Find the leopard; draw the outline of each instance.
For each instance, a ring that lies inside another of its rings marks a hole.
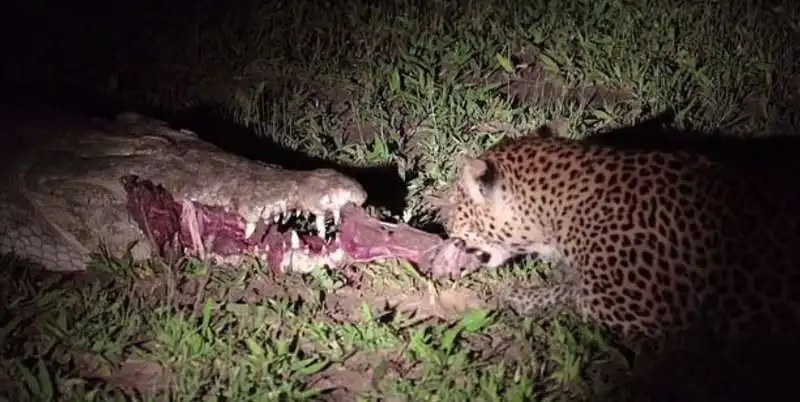
[[[557,261],[572,271],[571,279],[554,284],[512,287],[496,296],[499,305],[520,315],[532,315],[568,309],[626,339],[654,338],[697,329],[732,340],[769,334],[792,337],[800,334],[800,200],[793,187],[773,177],[764,178],[741,169],[732,169],[703,155],[681,150],[637,150],[555,135],[544,126],[534,135],[508,136],[476,156],[460,156],[444,203],[438,207],[440,220],[449,237],[478,258],[483,268],[500,268],[518,256],[533,255]]]

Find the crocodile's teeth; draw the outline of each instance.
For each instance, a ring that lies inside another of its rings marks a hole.
[[[339,224],[341,220],[341,210],[337,209],[332,210],[334,226],[335,225],[339,225]]]
[[[297,233],[293,229],[290,234],[290,244],[292,249],[298,249],[300,246],[300,239]]]
[[[324,194],[320,199],[320,203],[327,206],[328,205],[332,204],[332,197],[328,194]]]
[[[245,226],[245,237],[246,239],[251,237],[255,231],[256,227],[256,222],[247,222]]]
[[[303,211],[302,216],[305,218],[309,218],[311,213],[308,211]]]
[[[325,216],[321,214],[317,215],[315,220],[315,224],[317,231],[317,235],[324,240],[326,235],[326,231]]]
[[[274,223],[279,223],[281,219],[281,214],[279,213],[277,213],[273,215],[272,219]]]

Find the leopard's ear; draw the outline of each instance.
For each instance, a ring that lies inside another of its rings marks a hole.
[[[495,165],[490,161],[483,159],[471,157],[463,157],[461,163],[461,182],[470,198],[477,204],[481,204],[493,201],[497,197],[499,188],[498,179],[498,171]]]

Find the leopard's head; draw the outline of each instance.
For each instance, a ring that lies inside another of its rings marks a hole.
[[[447,194],[439,205],[439,215],[444,226],[451,238],[459,239],[462,247],[477,255],[484,266],[490,268],[498,267],[516,255],[542,251],[546,242],[541,229],[525,212],[531,209],[525,206],[530,202],[524,199],[525,193],[517,191],[518,179],[510,175],[513,171],[504,159],[485,155],[480,157],[462,157],[459,166],[459,171]]]

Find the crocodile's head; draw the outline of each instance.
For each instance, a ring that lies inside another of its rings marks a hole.
[[[11,253],[54,271],[84,270],[97,246],[115,256],[127,252],[136,260],[160,254],[170,260],[184,255],[235,264],[250,254],[266,261],[273,270],[307,272],[323,265],[338,267],[350,262],[395,257],[409,259],[439,275],[457,273],[466,262],[460,251],[442,244],[442,239],[403,224],[390,224],[367,216],[361,208],[367,195],[358,182],[332,169],[304,170],[287,169],[233,155],[203,141],[191,131],[170,129],[165,123],[134,114],[123,114],[113,121],[89,121],[79,116],[36,116],[0,115],[0,126],[20,140],[0,158],[0,227],[0,253]]]

